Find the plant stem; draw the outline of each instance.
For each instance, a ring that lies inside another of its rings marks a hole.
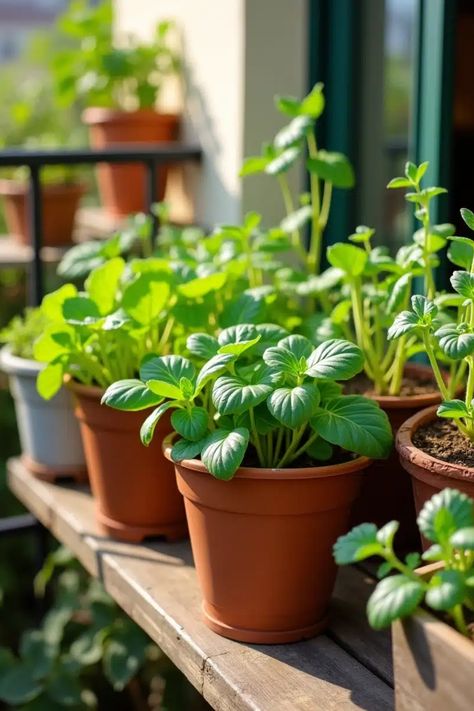
[[[443,378],[437,361],[431,344],[429,334],[426,328],[423,331],[423,340],[425,347],[426,352],[430,362],[436,382],[441,394],[443,400],[449,400],[449,394],[445,383]]]
[[[312,210],[311,233],[308,257],[308,264],[310,271],[315,274],[319,274],[320,268],[321,253],[322,233],[320,220],[321,212],[320,186],[318,176],[314,173],[310,171],[310,185]],[[313,132],[307,133],[307,140],[308,150],[310,158],[316,158],[318,152],[316,139]],[[329,214],[329,205],[326,210]],[[329,193],[329,202],[331,197]]]
[[[266,459],[262,447],[257,429],[255,419],[254,410],[251,406],[249,409],[249,414],[251,426],[252,434],[252,441],[255,447],[260,463],[262,467],[266,466]]]
[[[456,627],[460,633],[466,636],[470,636],[468,627],[467,626],[465,620],[463,609],[461,604],[457,604],[451,611],[451,614],[455,623]]]
[[[283,468],[285,464],[286,464],[294,459],[294,453],[297,448],[300,441],[304,433],[306,428],[306,423],[299,428],[293,431],[289,446],[287,450],[283,456],[277,464],[277,468]]]
[[[288,180],[285,174],[279,174],[278,179],[287,215],[289,215],[294,212],[295,208],[289,185]],[[292,233],[292,237],[293,247],[301,254],[302,247],[299,230],[295,229]],[[306,255],[303,249],[304,256],[306,261]]]

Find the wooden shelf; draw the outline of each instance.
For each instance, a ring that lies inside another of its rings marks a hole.
[[[327,633],[312,640],[295,644],[272,646],[244,645],[219,637],[206,628],[200,619],[200,598],[189,543],[134,545],[115,542],[100,535],[95,526],[93,500],[87,487],[48,484],[35,479],[16,458],[8,463],[10,488],[31,512],[63,543],[70,548],[91,574],[101,579],[110,595],[156,642],[212,706],[219,711],[325,711],[359,709],[370,711],[388,711],[393,709],[392,675],[389,634],[372,632],[366,623],[364,606],[374,582],[368,575],[354,568],[341,569],[333,601],[332,622]]]

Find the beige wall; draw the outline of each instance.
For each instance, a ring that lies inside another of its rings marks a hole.
[[[204,160],[200,169],[187,170],[180,190],[175,180],[171,198],[176,197],[176,191],[195,197],[195,219],[210,228],[218,222],[236,223],[249,208],[262,211],[269,225],[281,216],[280,200],[272,178],[249,178],[243,183],[237,174],[245,156],[259,151],[262,141],[271,139],[283,122],[274,109],[273,98],[275,93],[304,94],[306,87],[306,70],[307,0],[116,0],[117,32],[132,32],[144,37],[150,36],[158,19],[174,18],[181,31],[185,65],[186,98],[175,84],[163,99],[169,108],[185,107],[183,137],[199,141],[204,151]],[[189,213],[178,198],[180,208],[178,217],[187,217]]]

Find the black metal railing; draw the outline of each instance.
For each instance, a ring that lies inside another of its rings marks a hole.
[[[29,300],[32,305],[40,304],[43,294],[43,280],[41,255],[42,239],[41,168],[45,166],[58,165],[94,165],[100,163],[140,163],[146,167],[144,193],[146,197],[148,209],[152,217],[153,230],[152,235],[156,234],[159,219],[151,210],[152,203],[156,202],[157,184],[157,172],[163,164],[181,162],[198,161],[201,157],[200,146],[175,143],[161,143],[159,144],[127,144],[104,149],[52,149],[35,150],[11,149],[0,152],[0,168],[26,166],[29,170],[29,225],[32,242],[33,256],[30,278]]]
[[[144,190],[148,212],[152,218],[152,236],[157,235],[158,219],[151,206],[156,202],[157,186],[157,176],[159,167],[170,163],[200,161],[202,152],[199,146],[174,143],[161,143],[159,144],[126,144],[100,150],[90,149],[49,149],[35,150],[13,149],[0,151],[0,167],[19,167],[26,166],[29,170],[29,224],[33,253],[29,285],[29,302],[33,305],[39,305],[43,296],[43,267],[41,254],[42,236],[41,170],[44,166],[59,165],[94,165],[100,163],[140,163],[146,168]],[[46,550],[45,532],[40,523],[30,514],[0,519],[0,537],[27,533],[34,534],[36,539],[37,561],[43,558]]]

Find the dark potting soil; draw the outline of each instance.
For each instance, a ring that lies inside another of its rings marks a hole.
[[[413,437],[413,442],[415,446],[433,457],[452,464],[457,464],[469,467],[474,467],[474,448],[471,442],[461,434],[453,422],[446,420],[438,420],[417,429]]]
[[[433,380],[426,376],[415,377],[405,376],[402,381],[400,396],[404,397],[434,393],[437,390]],[[372,382],[365,373],[360,373],[345,384],[344,390],[345,394],[356,394],[371,397],[377,396]]]
[[[344,463],[354,459],[359,456],[337,447],[333,447],[333,455],[330,460],[322,461],[314,460],[306,454],[304,454],[296,460],[285,465],[285,468],[305,468],[336,465]],[[242,464],[245,467],[249,467],[260,468],[260,464],[255,449],[250,446]]]

